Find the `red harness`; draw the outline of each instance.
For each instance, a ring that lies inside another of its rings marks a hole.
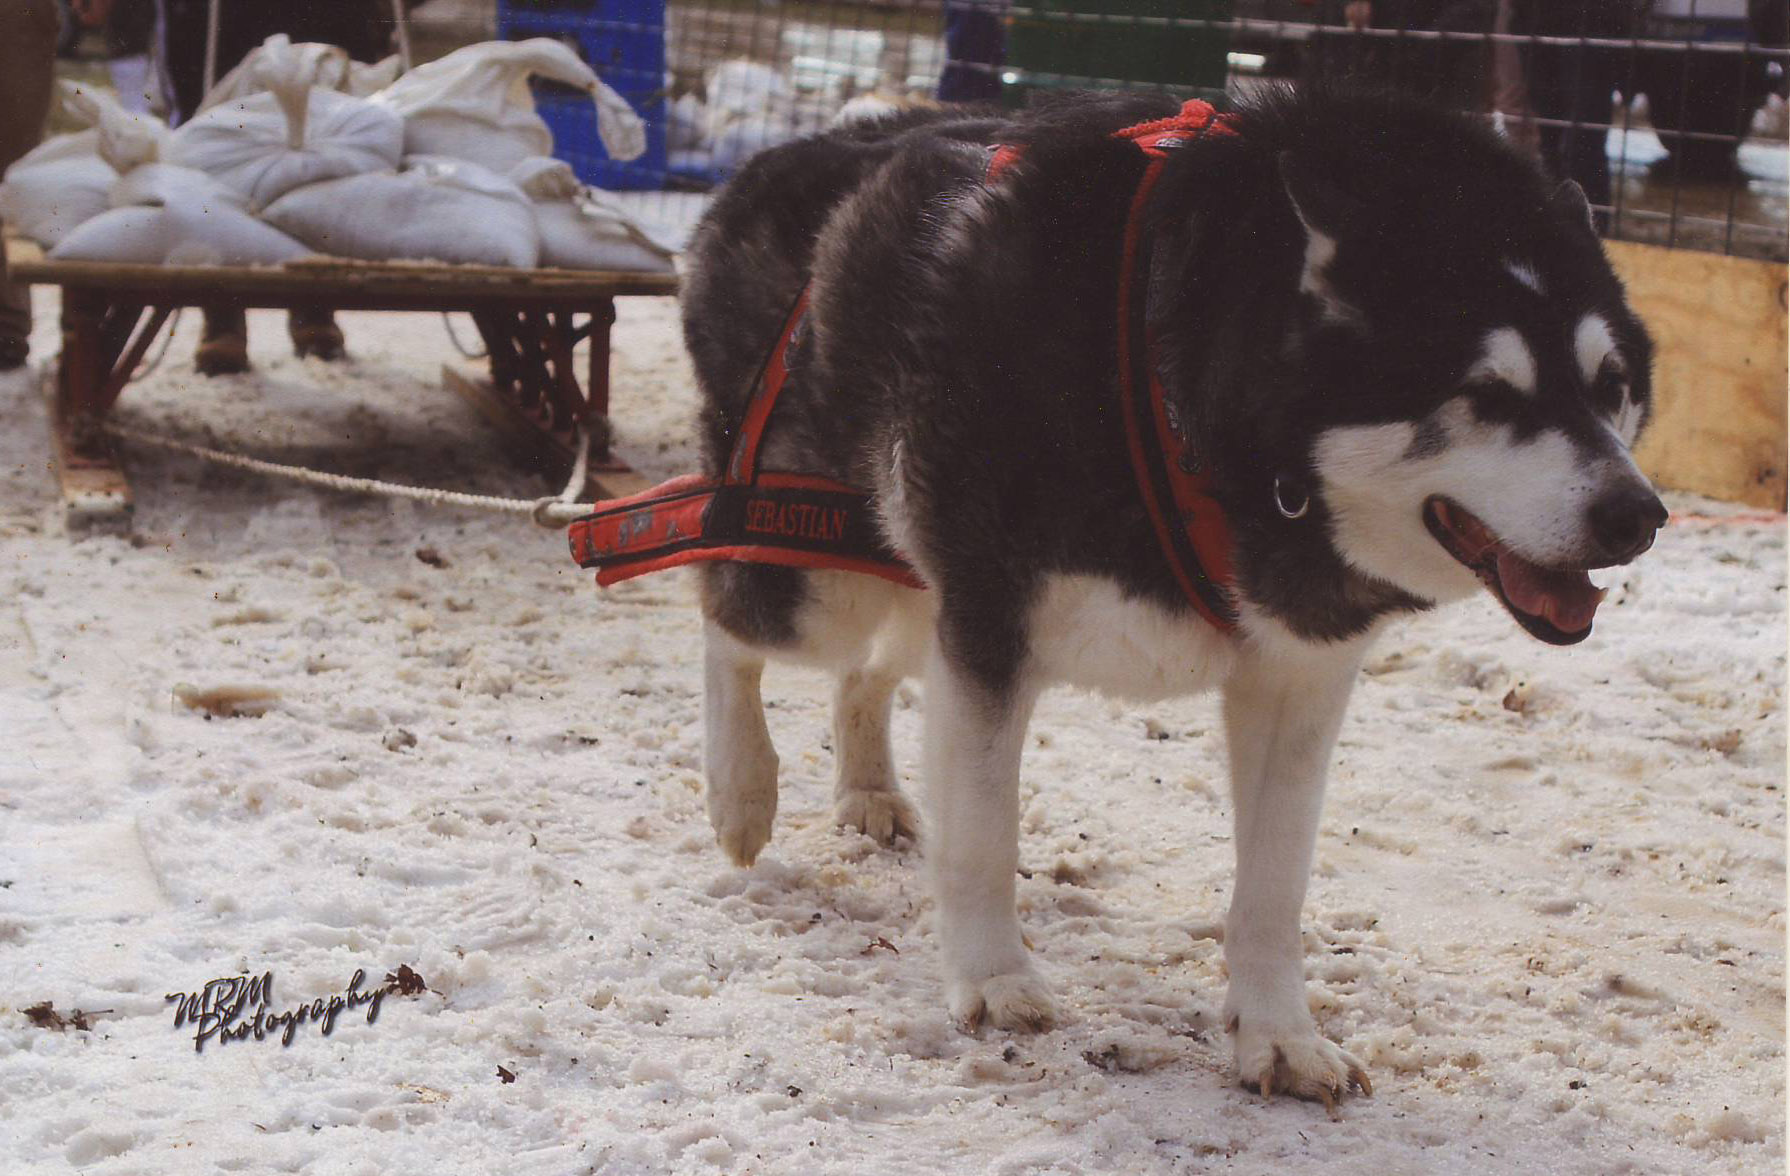
[[[758,454],[778,396],[798,358],[809,298],[804,288],[760,371],[723,478],[685,475],[633,496],[597,503],[594,512],[571,523],[568,542],[578,566],[597,569],[597,584],[605,586],[648,572],[704,560],[732,560],[863,572],[917,588],[926,586],[911,567],[883,542],[871,496],[828,478],[758,470]],[[1150,160],[1131,202],[1123,237],[1117,312],[1120,395],[1132,469],[1161,548],[1186,598],[1206,620],[1224,632],[1234,629],[1237,619],[1228,588],[1233,576],[1233,541],[1204,462],[1193,452],[1157,375],[1153,343],[1143,312],[1149,277],[1149,248],[1143,215],[1170,150],[1208,135],[1235,134],[1209,104],[1194,99],[1173,116],[1127,128],[1114,135],[1135,144]],[[990,185],[1022,158],[1019,147],[996,146],[983,179]]]

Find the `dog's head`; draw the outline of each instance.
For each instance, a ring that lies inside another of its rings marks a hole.
[[[1667,512],[1629,454],[1649,415],[1651,346],[1601,251],[1583,193],[1572,183],[1553,188],[1504,145],[1478,134],[1442,149],[1443,160],[1392,165],[1384,175],[1336,174],[1289,150],[1278,158],[1288,201],[1306,237],[1299,291],[1306,324],[1299,355],[1316,423],[1308,452],[1336,554],[1360,572],[1434,603],[1465,597],[1483,584],[1530,634],[1554,644],[1571,644],[1588,636],[1602,594],[1586,573],[1630,561],[1649,547]]]

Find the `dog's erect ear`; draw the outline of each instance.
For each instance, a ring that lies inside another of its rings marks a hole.
[[[1278,155],[1278,169],[1284,186],[1296,214],[1309,233],[1321,233],[1334,239],[1351,235],[1361,221],[1364,208],[1360,201],[1344,192],[1317,170],[1287,150]]]
[[[1551,206],[1570,223],[1583,224],[1595,234],[1597,230],[1593,210],[1583,189],[1575,180],[1567,179],[1556,188],[1550,199]]]
[[[1360,311],[1342,298],[1330,280],[1329,272],[1338,252],[1338,242],[1359,234],[1365,207],[1290,152],[1281,152],[1277,161],[1280,175],[1294,212],[1308,234],[1299,289],[1318,303],[1323,321],[1360,327],[1364,321]]]

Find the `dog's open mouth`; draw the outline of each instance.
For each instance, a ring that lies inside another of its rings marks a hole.
[[[1597,608],[1606,593],[1591,582],[1584,569],[1547,568],[1514,553],[1479,519],[1446,498],[1432,497],[1424,504],[1424,519],[1431,533],[1454,558],[1472,570],[1526,631],[1541,640],[1558,645],[1575,644],[1589,636]]]

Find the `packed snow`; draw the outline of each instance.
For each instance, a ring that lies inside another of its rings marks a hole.
[[[773,667],[765,687],[784,780],[776,838],[753,869],[733,869],[714,846],[701,801],[700,631],[684,573],[638,579],[601,594],[567,559],[563,535],[508,518],[314,491],[127,445],[138,510],[130,539],[62,534],[35,374],[0,375],[0,1168],[9,1173],[984,1173],[1776,1173],[1784,1166],[1785,521],[1679,495],[1656,550],[1620,573],[1590,641],[1562,650],[1531,641],[1488,599],[1397,625],[1364,672],[1339,746],[1306,914],[1308,993],[1321,1026],[1369,1064],[1376,1093],[1324,1110],[1238,1088],[1218,1014],[1231,851],[1222,737],[1212,697],[1141,707],[1060,691],[1041,704],[1024,763],[1022,918],[1067,1015],[1044,1035],[961,1034],[947,1021],[916,846],[886,849],[830,826],[829,681]],[[193,375],[191,312],[161,367],[124,393],[123,423],[346,472],[530,497],[546,490],[438,380],[453,352],[437,315],[343,315],[351,361],[293,360],[278,314],[252,313],[254,374],[206,381]],[[627,300],[616,329],[615,416],[620,451],[649,476],[690,471],[693,394],[671,300]],[[428,987],[278,1039],[196,1042],[166,997],[218,978],[272,973],[269,1015],[384,983],[402,964]],[[896,740],[906,786],[918,792],[919,685],[897,699]],[[36,355],[55,351],[55,302],[40,291]]]

